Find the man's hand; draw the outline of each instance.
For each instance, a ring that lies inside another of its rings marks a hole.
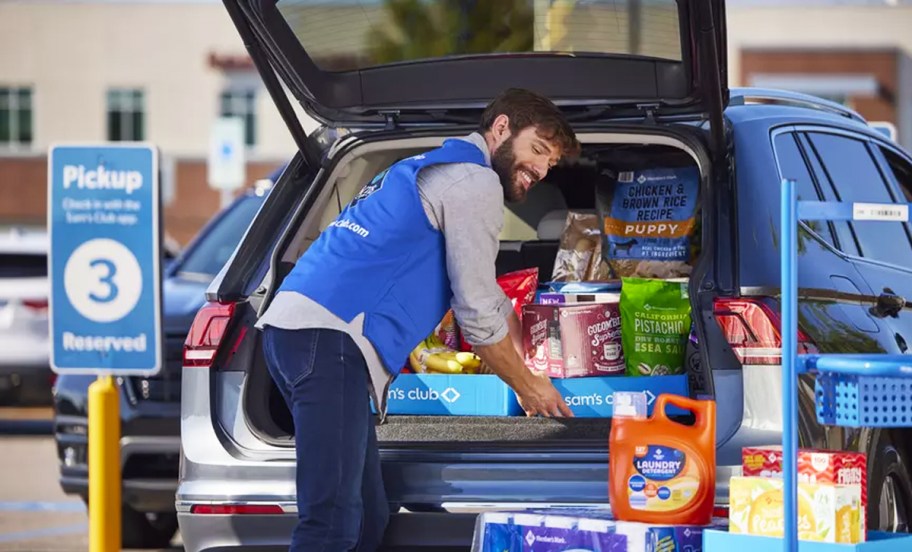
[[[511,310],[511,333],[499,342],[492,345],[474,347],[475,351],[492,370],[497,375],[515,391],[521,405],[528,416],[538,415],[548,417],[573,417],[573,413],[566,404],[563,398],[546,375],[534,375],[525,365],[519,353],[519,346],[516,339],[519,329],[518,320]]]
[[[525,389],[517,389],[517,396],[520,404],[528,416],[540,415],[546,417],[573,417],[573,414],[563,398],[546,375],[536,375],[531,373],[530,386]]]

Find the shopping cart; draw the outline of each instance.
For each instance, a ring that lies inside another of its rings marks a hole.
[[[889,552],[912,551],[912,535],[869,531],[866,542],[855,544],[837,544],[797,540],[797,376],[803,373],[816,374],[815,392],[818,421],[823,424],[853,427],[912,427],[912,355],[858,354],[831,354],[797,355],[797,291],[797,254],[798,220],[882,221],[909,222],[910,205],[797,201],[794,180],[783,180],[781,194],[781,231],[782,355],[783,463],[784,539],[715,531],[704,531],[704,552],[727,552],[737,550],[756,552]]]

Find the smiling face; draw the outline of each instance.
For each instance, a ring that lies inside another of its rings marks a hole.
[[[546,176],[548,170],[556,164],[561,154],[557,145],[541,136],[535,126],[528,126],[514,135],[507,130],[493,150],[492,159],[492,167],[500,178],[506,200],[510,202],[521,202],[525,199],[529,189]]]

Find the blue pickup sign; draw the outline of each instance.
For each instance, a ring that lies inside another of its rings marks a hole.
[[[155,375],[161,368],[161,339],[160,192],[157,148],[146,144],[101,144],[97,145],[56,145],[50,149],[48,161],[48,203],[50,306],[51,368],[57,373],[74,373],[124,375]]]

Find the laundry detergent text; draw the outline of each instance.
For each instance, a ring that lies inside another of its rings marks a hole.
[[[696,492],[699,485],[699,479],[692,462],[688,464],[687,455],[674,447],[651,445],[637,445],[627,481],[628,500],[631,508],[659,512],[677,510],[693,501],[696,497]]]
[[[634,457],[634,466],[640,474],[649,479],[663,481],[668,480],[678,475],[683,470],[685,459],[684,453],[676,449],[672,448],[649,446],[646,450],[643,456]]]

